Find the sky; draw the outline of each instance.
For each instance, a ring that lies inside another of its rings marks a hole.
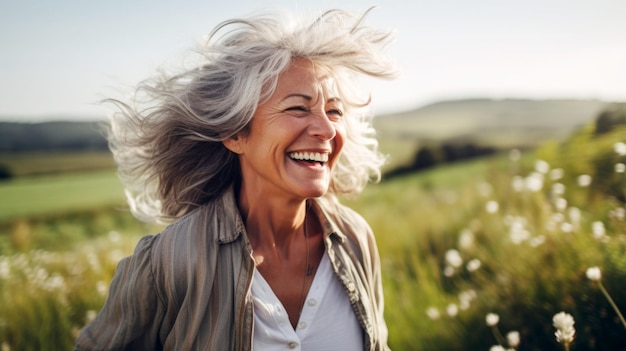
[[[626,1],[620,0],[369,0],[188,0],[166,1],[113,0],[101,1],[69,0],[22,0],[0,2],[0,120],[36,121],[53,119],[76,120],[103,119],[108,111],[96,101],[113,96],[152,75],[160,66],[175,65],[220,21],[278,9],[306,13],[338,8],[360,12],[375,5],[367,20],[370,25],[395,30],[396,38],[389,51],[401,71],[397,80],[367,83],[373,98],[373,108],[377,114],[404,111],[442,100],[469,98],[524,98],[539,99],[564,98],[626,101]]]

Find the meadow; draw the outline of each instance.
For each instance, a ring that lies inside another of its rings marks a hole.
[[[620,318],[619,307],[626,307],[626,221],[625,198],[626,128],[620,127],[598,137],[590,124],[562,140],[546,142],[527,154],[514,149],[493,157],[452,164],[370,185],[360,197],[343,200],[366,218],[376,233],[382,262],[386,320],[389,328],[389,343],[393,350],[626,350],[626,327]],[[17,179],[0,185],[3,218],[0,225],[0,342],[1,350],[70,350],[78,331],[93,318],[104,301],[117,261],[131,253],[140,236],[158,232],[158,227],[139,224],[123,209],[121,189],[115,182],[115,171],[107,170],[79,175],[70,173],[48,178]],[[552,318],[562,311],[573,317],[575,334],[572,342],[558,343]],[[28,197],[36,215],[29,216],[12,208],[18,197]],[[48,198],[68,209],[61,211],[36,203]],[[26,196],[16,190],[19,185],[37,187],[42,187]],[[83,190],[54,192],[61,184],[73,184]],[[597,268],[602,277],[588,276],[588,268]],[[84,204],[71,204],[70,197],[84,200]]]

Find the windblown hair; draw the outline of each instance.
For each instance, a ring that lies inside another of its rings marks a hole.
[[[328,196],[359,193],[371,179],[379,180],[384,157],[379,152],[370,115],[365,108],[371,100],[357,89],[354,79],[359,76],[391,78],[396,74],[393,65],[382,53],[391,40],[391,32],[364,25],[365,15],[356,15],[340,10],[330,10],[318,17],[295,19],[284,14],[229,20],[218,25],[198,51],[202,60],[196,67],[171,75],[163,73],[141,83],[130,102],[107,99],[118,107],[111,117],[108,132],[109,146],[113,153],[132,213],[145,222],[166,222],[176,219],[221,194],[240,179],[239,157],[224,146],[221,141],[247,129],[258,105],[270,97],[275,89],[279,75],[287,69],[294,59],[303,58],[329,70],[337,83],[340,97],[346,106],[345,116],[347,136],[340,159],[334,168]]]

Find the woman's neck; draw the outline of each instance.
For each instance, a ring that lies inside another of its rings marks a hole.
[[[238,206],[245,224],[249,239],[254,249],[258,249],[262,247],[269,247],[282,250],[288,249],[295,238],[299,235],[303,235],[304,230],[303,225],[305,221],[307,209],[306,200],[283,200],[277,197],[259,196],[251,196],[244,192],[240,192],[238,198]]]

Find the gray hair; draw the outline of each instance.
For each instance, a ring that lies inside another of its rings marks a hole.
[[[396,75],[392,62],[383,55],[383,50],[390,42],[392,32],[373,28],[364,24],[365,15],[356,15],[340,10],[330,10],[315,18],[295,18],[280,14],[225,21],[216,27],[197,51],[201,60],[195,67],[176,74],[159,73],[155,78],[141,82],[129,104],[115,99],[107,99],[119,108],[111,117],[107,136],[132,213],[138,218],[148,222],[173,220],[220,195],[241,178],[238,157],[223,145],[222,141],[247,129],[257,106],[271,96],[277,84],[278,77],[297,58],[304,58],[329,69],[337,82],[342,100],[347,106],[345,113],[347,136],[339,162],[335,166],[327,196],[360,193],[370,179],[379,180],[384,157],[380,154],[371,121],[372,116],[364,109],[370,102],[369,95],[363,97],[353,80],[358,76],[390,78]]]

